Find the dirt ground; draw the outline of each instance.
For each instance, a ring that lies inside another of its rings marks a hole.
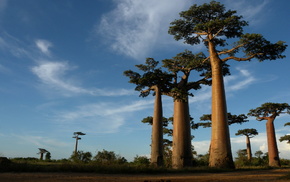
[[[82,173],[0,173],[0,181],[3,182],[190,182],[194,181],[199,182],[210,182],[214,181],[225,182],[248,182],[267,181],[272,182],[277,181],[279,182],[290,181],[290,180],[281,180],[277,179],[290,173],[290,169],[275,169],[273,170],[266,170],[244,171],[229,172],[219,173],[197,173],[175,174],[158,174],[154,175],[146,174],[139,175],[115,174],[104,174]]]

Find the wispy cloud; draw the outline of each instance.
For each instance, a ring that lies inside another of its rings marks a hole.
[[[145,110],[152,107],[153,101],[151,100],[147,101],[145,100],[141,100],[125,104],[127,103],[100,103],[83,105],[69,111],[64,111],[60,112],[55,116],[57,121],[64,124],[67,128],[67,125],[74,125],[74,123],[79,123],[77,124],[83,123],[82,127],[86,126],[85,130],[87,131],[101,133],[112,133],[117,132],[120,127],[124,124],[126,119],[135,112]]]
[[[54,45],[50,42],[46,40],[41,39],[37,39],[36,41],[35,39],[35,43],[38,49],[44,54],[48,56],[50,56],[51,53],[50,52],[49,48],[53,46]]]
[[[193,3],[186,1],[160,0],[159,1],[151,0],[144,1],[122,0],[116,0],[116,8],[102,17],[100,24],[96,26],[97,32],[101,34],[107,41],[111,48],[119,53],[126,55],[135,59],[141,59],[148,56],[152,50],[156,49],[156,47],[162,47],[165,45],[172,45],[175,41],[172,36],[168,35],[168,29],[172,21],[179,18],[179,12],[187,9],[194,3],[201,4],[205,2],[197,0]],[[226,0],[224,5],[229,9],[233,9],[238,11],[238,14],[244,15],[246,21],[250,21],[254,24],[258,21],[256,17],[260,14],[269,1],[263,0],[256,3],[250,3],[245,0],[234,2]],[[202,49],[195,45],[195,49]]]
[[[47,137],[31,135],[22,135],[14,134],[10,137],[16,137],[18,140],[23,141],[26,143],[28,143],[34,145],[38,147],[42,147],[46,148],[47,147],[51,148],[67,146],[69,144],[59,141],[59,140]]]
[[[40,80],[42,84],[46,91],[48,91],[47,88],[52,89],[65,96],[71,96],[75,94],[85,94],[95,96],[117,96],[130,95],[134,93],[134,91],[121,88],[117,89],[103,88],[84,88],[79,85],[76,80],[69,78],[69,72],[77,68],[77,67],[71,65],[67,62],[57,60],[51,57],[51,53],[50,49],[53,45],[53,43],[47,40],[42,39],[38,39],[33,42],[35,44],[34,46],[28,45],[14,37],[9,34],[2,32],[2,36],[0,36],[0,47],[5,53],[9,53],[16,57],[27,58],[37,64],[31,68],[32,73],[34,73]],[[0,65],[0,72],[9,71],[4,65]],[[46,60],[43,60],[43,54],[46,56]],[[40,51],[42,54],[39,54]]]
[[[235,69],[239,72],[236,72],[229,76],[224,77],[226,94],[232,94],[240,90],[245,89],[255,82],[256,80],[249,70],[238,67],[236,68]],[[192,93],[196,96],[188,98],[190,99],[190,103],[202,102],[206,101],[210,101],[211,95],[211,87],[207,87],[205,86],[200,90]]]
[[[76,69],[76,67],[70,65],[66,62],[64,62],[40,61],[37,66],[32,67],[31,70],[41,81],[43,85],[44,86],[54,90],[58,91],[64,95],[69,96],[73,94],[86,94],[96,96],[112,96],[129,95],[133,93],[133,91],[124,89],[116,89],[112,90],[106,89],[100,89],[96,88],[88,89],[77,85],[76,81],[72,80],[74,79],[69,79],[67,75],[68,71],[70,71],[74,69]]]
[[[27,49],[25,47],[23,43],[16,38],[5,32],[0,32],[2,35],[0,37],[0,49],[2,49],[5,53],[7,52],[12,54],[13,56],[18,57],[31,57],[31,55]]]
[[[263,19],[258,17],[261,13],[264,15],[266,13],[262,13],[263,12],[265,11],[265,6],[267,6],[269,2],[269,0],[263,0],[255,1],[251,1],[251,3],[248,2],[250,1],[244,0],[236,1],[234,2],[230,0],[226,0],[225,5],[226,3],[226,7],[230,9],[237,10],[237,12],[238,14],[243,16],[244,18],[244,20],[249,21],[251,26],[257,26],[256,24],[260,22]]]
[[[252,75],[249,70],[244,69],[239,67],[236,68],[236,70],[240,73],[237,75],[226,77],[225,76],[226,90],[229,91],[234,91],[244,89],[248,87],[248,86],[252,84],[257,80]],[[235,82],[232,85],[228,84],[228,82]]]
[[[186,1],[175,1],[161,0],[157,1],[153,0],[142,1],[124,0],[117,0],[116,8],[103,16],[100,25],[98,25],[97,31],[107,38],[112,49],[120,53],[136,59],[147,57],[149,53],[157,44],[160,45],[168,41],[168,29],[170,22],[179,15],[177,14],[190,3]],[[173,38],[171,37],[172,42],[174,42]]]

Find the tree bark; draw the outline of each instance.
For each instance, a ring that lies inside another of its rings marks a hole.
[[[279,154],[276,140],[274,124],[274,119],[276,118],[269,118],[266,123],[267,137],[268,146],[268,150],[269,166],[274,167],[281,167],[279,156]]]
[[[250,140],[250,138],[247,134],[246,137],[246,141],[247,151],[247,155],[248,161],[251,161],[252,157],[251,145]]]
[[[161,93],[159,89],[157,87],[155,90],[155,96],[154,111],[153,115],[152,134],[151,153],[151,164],[155,165],[156,166],[162,166],[163,164],[163,122],[162,124],[163,119],[162,106]]]
[[[175,100],[174,103],[174,107],[173,128],[173,136],[172,157],[172,167],[176,169],[180,169],[184,167],[191,166],[192,166],[192,161],[191,140],[191,130],[190,125],[189,108],[188,101],[180,100]]]
[[[219,168],[234,168],[234,165],[232,156],[230,139],[227,115],[226,97],[225,94],[223,77],[222,68],[222,61],[218,56],[213,42],[209,41],[209,47],[210,59],[212,71],[212,132],[210,153],[209,166]]]

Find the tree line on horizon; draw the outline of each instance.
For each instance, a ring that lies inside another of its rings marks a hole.
[[[151,94],[155,97],[154,108],[152,119],[151,163],[157,166],[163,166],[163,161],[164,150],[163,143],[163,120],[162,95],[172,97],[174,102],[173,117],[172,146],[171,150],[172,168],[179,169],[192,165],[191,126],[191,120],[189,110],[188,96],[193,96],[192,90],[197,90],[206,85],[211,86],[212,90],[212,111],[210,115],[210,124],[212,131],[209,154],[209,166],[217,168],[227,168],[231,169],[235,168],[232,155],[229,131],[229,117],[227,109],[223,77],[230,74],[229,65],[226,63],[230,60],[239,61],[252,61],[254,58],[260,62],[285,58],[283,54],[287,46],[283,41],[272,43],[264,38],[261,34],[251,33],[244,33],[244,27],[248,26],[248,22],[244,20],[242,16],[239,16],[235,10],[226,10],[224,5],[216,1],[200,5],[194,4],[188,10],[180,12],[180,19],[174,20],[169,27],[168,33],[174,36],[175,40],[183,40],[185,44],[194,45],[204,45],[206,52],[202,52],[194,54],[192,51],[186,50],[169,59],[162,60],[162,66],[153,58],[147,58],[144,64],[135,65],[142,73],[129,70],[124,71],[124,75],[130,78],[129,82],[136,85],[135,90],[139,92],[141,97],[145,97]],[[266,125],[267,131],[269,166],[276,167],[280,165],[274,127],[274,119],[280,114],[284,112],[290,114],[288,103],[265,103],[260,107],[251,110],[247,115],[256,117],[259,120],[268,120]],[[249,139],[253,135],[247,134]],[[232,42],[233,38],[237,42]]]

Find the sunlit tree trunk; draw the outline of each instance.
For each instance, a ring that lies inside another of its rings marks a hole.
[[[157,87],[155,90],[155,100],[153,117],[152,132],[151,154],[151,163],[156,166],[162,166],[163,164],[163,126],[162,119],[163,121],[162,107],[162,103],[160,90]]]
[[[277,144],[276,140],[274,124],[274,119],[276,119],[271,117],[267,120],[266,125],[267,134],[268,148],[269,166],[274,167],[279,167],[281,166],[279,156]]]
[[[224,86],[222,68],[222,62],[218,56],[214,47],[214,43],[209,41],[209,47],[210,59],[212,71],[212,132],[210,152],[209,167],[226,168],[234,168],[234,165],[232,157],[230,138],[227,117],[227,110],[225,93]]]
[[[172,167],[176,169],[180,169],[187,166],[191,166],[192,165],[192,161],[191,140],[191,134],[190,125],[189,108],[188,101],[180,100],[175,100],[174,103],[174,108],[173,127],[173,131],[172,162]]]
[[[247,157],[250,162],[252,158],[251,143],[250,142],[250,138],[247,134],[246,136],[246,140],[247,152]]]

